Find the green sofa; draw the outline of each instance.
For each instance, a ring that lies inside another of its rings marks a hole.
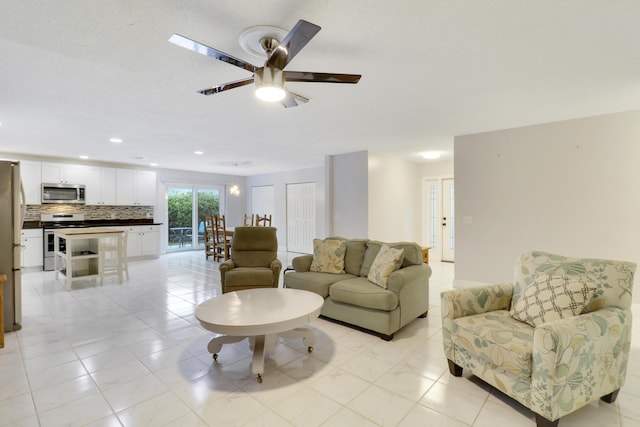
[[[431,274],[431,268],[423,262],[422,248],[417,244],[404,242],[387,244],[378,241],[359,239],[346,239],[346,249],[344,253],[344,271],[338,274],[314,271],[310,271],[314,255],[301,255],[292,260],[293,271],[285,272],[283,280],[285,287],[306,290],[316,293],[325,299],[321,312],[322,317],[374,332],[385,340],[391,340],[395,332],[405,325],[417,318],[426,316],[429,308],[429,278]],[[383,245],[402,250],[404,255],[400,268],[389,274],[386,289],[368,280],[369,271]],[[341,238],[334,237],[329,239],[340,240]]]

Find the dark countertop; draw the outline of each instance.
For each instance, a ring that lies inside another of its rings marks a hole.
[[[91,227],[125,226],[140,225],[160,225],[163,223],[154,222],[154,219],[108,219],[106,220],[86,220],[82,222],[82,224]],[[43,228],[42,221],[25,221],[23,225],[23,229],[34,229]]]

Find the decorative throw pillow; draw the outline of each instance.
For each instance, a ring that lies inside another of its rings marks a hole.
[[[339,274],[344,272],[344,260],[346,249],[346,240],[330,239],[322,240],[318,239],[314,239],[313,243],[314,247],[313,259],[310,267],[310,271],[319,272]]]
[[[511,308],[510,313],[513,318],[535,327],[550,321],[573,317],[579,315],[590,301],[596,289],[591,287],[575,278],[564,275],[541,274],[524,290],[521,296]]]
[[[387,289],[388,278],[392,272],[400,268],[404,257],[404,251],[401,249],[393,249],[386,245],[382,245],[369,270],[368,277],[367,275],[368,280],[377,285]]]

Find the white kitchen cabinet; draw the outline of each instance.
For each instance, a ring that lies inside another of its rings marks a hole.
[[[84,184],[85,182],[86,170],[87,166],[83,165],[55,163],[44,163],[43,161],[41,169],[41,178],[43,183],[53,183],[76,184]]]
[[[156,172],[152,171],[147,171],[123,169],[116,169],[116,187],[117,205],[142,206],[154,206],[156,195]]]
[[[41,176],[41,162],[34,161],[20,160],[20,169],[22,182],[25,192],[26,200],[26,204],[33,205],[41,205],[41,185],[42,181]]]
[[[86,205],[116,205],[116,169],[107,167],[87,166],[85,177],[85,195]]]
[[[136,178],[137,203],[142,206],[154,206],[156,199],[156,172],[152,171],[137,171]]]
[[[143,226],[130,226],[122,228],[128,232],[127,241],[127,258],[146,257],[158,257],[160,254],[160,225],[145,225]]]
[[[43,230],[38,228],[39,229],[23,229],[21,235],[21,243],[22,247],[21,258],[21,267],[43,267]]]

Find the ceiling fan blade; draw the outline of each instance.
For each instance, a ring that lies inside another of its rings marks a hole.
[[[310,102],[309,101],[310,99],[297,93],[296,93],[289,91],[294,98],[298,101],[304,103]]]
[[[193,40],[178,34],[173,34],[169,39],[170,42],[176,45],[206,56],[212,57],[219,60],[244,69],[253,73],[258,67],[242,60]]]
[[[274,67],[282,70],[316,34],[320,31],[321,27],[304,20],[299,20],[293,28],[281,42],[266,62],[265,66]]]
[[[293,82],[315,82],[338,83],[358,83],[361,77],[359,74],[345,74],[323,73],[310,72],[288,71],[284,71],[286,81]]]
[[[204,95],[210,95],[235,88],[254,83],[254,77],[243,79],[231,82],[226,83],[206,89],[198,91],[200,93]]]
[[[285,108],[290,108],[299,106],[295,99],[294,95],[290,91],[286,90],[286,94],[284,100],[283,98],[282,103]]]

